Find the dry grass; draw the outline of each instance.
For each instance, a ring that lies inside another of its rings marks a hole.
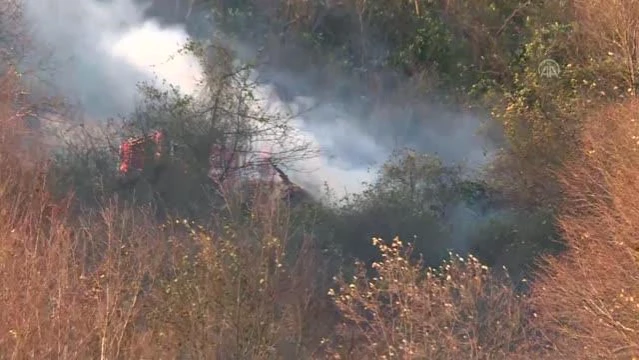
[[[472,257],[453,256],[436,269],[426,268],[398,238],[389,244],[373,240],[383,259],[369,269],[357,262],[354,275],[336,278],[336,289],[329,290],[327,260],[315,247],[315,240],[293,225],[289,208],[276,199],[274,188],[263,184],[249,191],[230,190],[224,194],[226,216],[217,216],[205,227],[181,218],[159,225],[149,209],[110,201],[100,208],[79,209],[73,197],[54,198],[49,190],[59,188],[36,146],[38,138],[24,126],[31,107],[26,102],[19,74],[11,67],[0,68],[0,214],[0,359],[378,359],[596,359],[639,358],[639,209],[635,197],[639,190],[639,100],[609,106],[586,121],[581,143],[583,150],[567,163],[558,175],[565,200],[558,219],[569,250],[559,258],[547,258],[533,285],[530,299],[514,292],[508,281]],[[583,54],[598,54],[627,83],[628,89],[613,89],[632,99],[637,81],[639,8],[634,0],[572,0],[578,45],[573,47]],[[311,29],[328,19],[330,10],[348,14],[363,39],[372,15],[371,3],[347,0],[344,6],[332,3],[323,8],[311,7],[309,2],[291,1],[281,4],[266,2],[263,6],[275,8],[296,27]],[[460,3],[447,2],[446,15],[463,31],[473,31],[476,56],[498,46],[485,25],[463,15],[473,13]],[[407,17],[424,10],[417,1],[411,8],[397,2],[388,10]],[[13,19],[18,19],[19,9],[10,2],[0,6]],[[362,41],[362,57],[371,49]],[[166,185],[179,198],[181,189],[176,189]],[[518,164],[505,164],[511,171]]]
[[[0,326],[0,353],[17,357],[83,359],[151,358],[264,359],[282,356],[293,358],[313,350],[311,322],[320,317],[316,313],[321,305],[317,292],[313,249],[305,246],[296,259],[287,258],[285,235],[268,226],[254,226],[245,230],[227,226],[223,234],[215,234],[184,222],[157,227],[146,213],[112,205],[96,213],[85,213],[75,222],[61,214],[57,220],[46,221],[38,216],[49,199],[37,198],[27,202],[28,208],[23,212],[16,206],[0,218],[1,244],[0,275],[2,279]],[[0,201],[5,204],[12,200],[24,207],[25,199],[15,195],[28,193],[2,191]]]
[[[306,241],[294,254],[287,254],[289,235],[285,208],[265,200],[253,207],[246,227],[237,227],[233,219],[218,219],[221,232],[196,226],[185,220],[159,226],[148,209],[128,207],[113,201],[98,209],[78,211],[72,198],[55,200],[48,192],[52,185],[45,162],[39,162],[35,156],[27,167],[20,147],[28,133],[22,125],[23,116],[15,100],[20,88],[13,73],[9,73],[1,82],[0,174],[0,304],[0,358],[118,359],[153,358],[261,359],[310,356],[319,340],[313,340],[321,330],[313,321],[326,315],[319,313],[328,299],[324,296],[317,296],[320,276],[315,270],[322,266],[310,241]]]
[[[451,259],[436,269],[424,269],[421,263],[412,261],[410,247],[405,247],[398,238],[389,245],[375,238],[372,243],[381,251],[383,261],[372,264],[376,274],[372,279],[361,264],[353,279],[339,279],[339,291],[329,291],[344,319],[338,329],[338,343],[333,346],[335,358],[352,359],[512,359],[526,336],[524,302],[505,283],[491,274],[488,268],[471,256],[465,259],[451,254]]]
[[[17,78],[10,73],[2,81],[2,120],[12,126],[3,126],[0,147],[0,172],[11,175],[0,177],[0,308],[0,358],[121,359],[151,358],[166,359],[275,359],[326,358],[330,353],[369,358],[388,353],[391,346],[407,358],[448,358],[470,354],[475,358],[505,356],[522,337],[520,300],[474,259],[454,259],[439,270],[422,271],[421,264],[406,261],[409,255],[397,240],[391,248],[378,243],[385,260],[377,265],[378,278],[368,279],[361,267],[348,301],[327,296],[327,259],[319,254],[312,239],[291,223],[290,209],[277,198],[268,183],[253,191],[248,210],[243,193],[226,192],[227,216],[217,218],[206,228],[184,219],[159,225],[149,210],[112,201],[97,209],[78,209],[73,197],[53,198],[46,163],[33,156],[27,167],[20,147],[28,133],[22,125],[23,116],[15,100],[19,88]],[[379,316],[371,318],[360,310],[360,305],[368,305]],[[322,338],[332,338],[332,351],[320,348]],[[363,296],[369,291],[375,292],[373,300]],[[332,335],[337,320],[339,324],[337,336]],[[355,352],[344,352],[353,343]]]
[[[224,192],[228,216],[218,216],[206,227],[181,219],[159,225],[148,209],[109,202],[99,209],[79,211],[73,197],[53,198],[46,163],[24,151],[25,141],[35,138],[24,126],[25,110],[19,99],[21,91],[16,73],[9,71],[0,82],[0,271],[0,359],[47,358],[72,359],[316,359],[323,358],[360,359],[526,359],[542,357],[541,345],[551,344],[544,354],[553,359],[620,358],[639,356],[639,269],[637,263],[639,207],[632,196],[639,191],[639,100],[612,106],[587,121],[580,156],[567,164],[560,177],[566,198],[560,222],[570,249],[563,257],[549,259],[533,287],[532,305],[537,313],[531,316],[529,299],[515,293],[507,281],[472,257],[453,256],[436,269],[425,268],[397,238],[390,244],[373,240],[383,259],[368,269],[358,262],[354,277],[338,277],[336,290],[329,291],[327,259],[315,247],[315,240],[294,227],[289,207],[276,198],[270,185],[258,186],[247,201],[245,192]]]
[[[396,355],[403,359],[511,358],[525,335],[524,301],[475,259],[454,258],[439,269],[423,269],[422,263],[409,261],[411,251],[396,240],[391,247],[376,241],[384,260],[375,266],[377,277],[370,278],[361,264],[352,284],[339,279],[340,296],[328,297],[327,260],[314,246],[314,240],[293,226],[289,207],[278,199],[268,184],[253,190],[249,202],[242,193],[226,192],[227,216],[215,218],[207,228],[182,219],[159,225],[149,209],[109,201],[100,208],[80,210],[72,197],[54,199],[49,192],[53,185],[46,164],[34,157],[27,167],[20,146],[28,133],[21,123],[23,116],[13,101],[18,82],[3,81],[2,119],[13,125],[4,127],[0,145],[0,173],[11,175],[0,177],[0,341],[0,358],[119,359],[155,358],[160,359],[296,359],[333,357],[370,359]],[[319,346],[330,337],[329,347]]]
[[[544,267],[545,271],[535,286],[535,303],[538,308],[539,324],[554,345],[553,356],[567,358],[627,359],[639,355],[639,268],[637,261],[639,210],[635,197],[639,189],[639,101],[631,100],[624,104],[615,104],[592,116],[587,123],[583,137],[583,149],[580,155],[567,165],[561,176],[566,199],[560,219],[560,224],[570,249],[566,255],[556,259],[550,259]]]
[[[241,230],[227,224],[223,233],[214,233],[183,221],[159,227],[145,211],[122,207],[115,203],[95,213],[87,212],[73,218],[60,211],[55,219],[43,217],[52,200],[44,196],[25,198],[25,194],[46,194],[46,180],[28,182],[26,172],[22,178],[11,178],[0,186],[0,202],[3,206],[0,216],[0,276],[3,280],[0,292],[0,305],[4,309],[0,318],[0,353],[13,358],[113,359],[124,358],[173,358],[242,359],[297,358],[314,350],[313,339],[319,329],[313,322],[322,316],[322,297],[318,296],[316,269],[320,266],[309,243],[293,256],[287,254],[286,234],[272,222],[274,217],[262,216],[249,227]]]
[[[577,23],[577,48],[584,54],[596,54],[602,64],[619,72],[618,74],[607,74],[603,76],[603,65],[598,77],[598,83],[607,78],[621,77],[627,86],[621,92],[635,97],[639,71],[639,3],[633,0],[572,0],[571,3],[575,12]]]
[[[15,358],[111,359],[126,358],[175,358],[240,359],[297,358],[313,351],[313,339],[319,328],[314,323],[321,315],[323,297],[319,296],[316,269],[320,267],[310,242],[294,255],[287,255],[286,233],[272,223],[273,217],[262,216],[246,229],[237,229],[230,223],[221,234],[182,221],[160,227],[154,224],[151,216],[143,211],[119,206],[114,203],[95,213],[87,212],[72,218],[60,211],[55,218],[42,217],[52,200],[44,196],[25,198],[25,194],[46,194],[46,181],[26,181],[29,174],[25,173],[23,178],[13,177],[0,185],[0,201],[3,205],[0,221],[0,275],[3,285],[0,291],[0,305],[4,309],[0,318],[0,353]]]

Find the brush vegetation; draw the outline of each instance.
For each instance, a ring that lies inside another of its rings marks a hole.
[[[10,65],[21,54],[11,53],[25,36],[18,26],[20,13],[11,1],[1,5],[2,18],[17,22],[0,36],[0,336],[0,359],[639,359],[639,206],[633,197],[639,190],[639,102],[636,97],[639,68],[639,6],[633,0],[501,1],[426,1],[256,2],[248,0],[232,5],[195,1],[195,6],[212,8],[224,30],[258,43],[290,69],[311,66],[349,80],[347,92],[367,91],[373,109],[396,97],[429,101],[490,115],[489,129],[499,129],[500,152],[480,176],[468,177],[462,168],[445,164],[433,155],[403,149],[392,156],[364,191],[329,205],[306,198],[300,201],[280,196],[280,185],[264,179],[217,184],[207,176],[210,145],[232,141],[241,149],[267,127],[282,129],[283,119],[256,113],[250,106],[252,86],[230,60],[207,65],[207,97],[204,104],[170,91],[141,87],[144,100],[122,128],[114,123],[57,139],[58,149],[52,153],[43,130],[32,122],[40,104],[30,102],[20,73]],[[169,129],[185,145],[159,178],[143,177],[129,188],[117,185],[117,136],[138,135],[158,126]],[[548,57],[562,64],[558,79],[539,78],[537,64]],[[471,220],[471,231],[455,232],[465,220],[458,209],[473,209],[483,220]],[[310,156],[304,146],[279,155],[278,162]],[[307,56],[286,56],[291,42]],[[194,45],[191,49],[206,62],[206,51]],[[245,125],[256,119],[263,125],[255,128]]]

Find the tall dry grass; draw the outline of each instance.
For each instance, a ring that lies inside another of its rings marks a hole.
[[[600,90],[612,91],[611,84],[606,84],[607,81],[618,79],[622,80],[615,83],[625,85],[621,91],[621,97],[628,96],[636,96],[639,71],[639,3],[633,0],[571,0],[570,3],[575,14],[577,51],[585,57],[589,54],[595,54],[600,57],[597,82]]]
[[[286,234],[266,222],[239,230],[229,223],[221,234],[197,227],[185,221],[157,226],[148,212],[111,204],[100,211],[83,213],[74,218],[66,217],[64,211],[46,221],[40,215],[50,199],[37,197],[29,201],[25,211],[14,211],[26,203],[22,195],[34,190],[16,177],[23,187],[13,192],[2,191],[1,204],[8,204],[12,199],[16,206],[4,210],[0,219],[1,246],[0,275],[2,279],[0,329],[0,353],[13,358],[115,359],[122,358],[168,358],[247,359],[298,358],[314,352],[313,338],[319,334],[318,318],[328,325],[319,290],[316,258],[310,242],[293,256],[287,254]],[[45,188],[45,182],[33,184]]]
[[[57,180],[48,176],[47,162],[37,155],[27,163],[19,146],[29,134],[13,101],[20,81],[3,81],[2,120],[12,125],[0,129],[0,244],[0,358],[117,359],[317,359],[331,357],[362,359],[392,357],[405,359],[512,358],[528,334],[524,301],[474,258],[455,258],[438,269],[424,269],[397,240],[390,246],[377,242],[383,260],[376,265],[374,277],[359,265],[353,281],[338,277],[339,295],[328,296],[329,259],[318,251],[315,240],[293,222],[289,206],[273,195],[274,189],[266,183],[254,190],[248,202],[244,193],[231,191],[223,195],[229,206],[208,224],[198,225],[187,219],[175,219],[159,225],[151,210],[107,200],[101,208],[80,208],[71,196],[56,199],[49,192]]]
[[[544,270],[535,286],[534,299],[538,314],[537,324],[544,332],[553,345],[552,357],[591,359],[629,359],[639,356],[639,210],[636,198],[639,188],[639,101],[632,99],[623,104],[614,104],[591,116],[587,121],[583,136],[581,153],[568,163],[560,175],[566,199],[561,212],[559,222],[569,249],[563,257],[549,259],[543,266]]]
[[[249,221],[241,228],[233,218],[217,218],[218,227],[199,227],[185,220],[162,225],[156,223],[150,209],[128,206],[112,201],[97,209],[79,209],[71,198],[54,198],[49,192],[55,180],[48,177],[47,163],[38,157],[26,162],[20,147],[28,133],[15,99],[19,94],[19,82],[10,72],[1,82],[0,174],[0,354],[0,358],[15,359],[27,358],[92,359],[176,358],[239,359],[295,358],[310,356],[319,340],[317,318],[330,325],[322,311],[327,298],[319,295],[321,259],[317,257],[311,241],[307,241],[293,253],[288,254],[290,233],[285,208],[267,199],[250,208]]]

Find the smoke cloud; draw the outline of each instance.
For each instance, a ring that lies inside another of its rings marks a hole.
[[[80,104],[89,117],[98,119],[122,115],[133,109],[137,94],[137,82],[151,80],[145,72],[113,54],[111,49],[113,42],[142,21],[140,10],[129,1],[119,1],[108,3],[93,1],[85,1],[74,3],[72,7],[60,0],[25,0],[24,5],[24,15],[32,40],[32,53],[25,57],[27,67],[45,62],[48,66],[37,73],[39,86],[47,85],[45,91],[62,95],[71,102]]]
[[[48,84],[47,91],[55,91],[81,106],[89,118],[104,119],[130,113],[134,110],[138,96],[137,84],[162,79],[179,87],[186,93],[197,92],[201,71],[197,59],[177,52],[189,37],[185,23],[171,25],[148,16],[149,5],[141,5],[129,0],[87,0],[74,2],[72,6],[64,0],[25,0],[25,15],[35,48],[39,51],[28,58],[31,63],[43,61],[53,64],[54,70],[39,73],[41,83]],[[438,154],[448,162],[467,161],[476,166],[486,161],[482,141],[475,136],[477,125],[476,119],[434,110],[426,105],[387,107],[365,118],[354,108],[353,100],[341,99],[337,96],[319,98],[311,82],[275,65],[270,70],[255,74],[255,78],[261,81],[258,91],[259,100],[267,104],[272,111],[302,112],[291,120],[299,140],[308,142],[322,154],[316,158],[290,165],[298,171],[291,173],[292,179],[316,192],[320,192],[322,184],[327,183],[338,195],[361,191],[363,181],[371,181],[374,175],[373,170],[384,161],[397,145]],[[251,53],[249,44],[234,44],[241,53]],[[191,18],[202,22],[202,18],[192,14]],[[286,89],[287,96],[283,96],[282,87]]]

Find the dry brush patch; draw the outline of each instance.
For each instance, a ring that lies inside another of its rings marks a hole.
[[[508,284],[494,275],[476,259],[471,256],[464,258],[453,255],[438,268],[423,268],[421,261],[411,261],[411,249],[396,238],[390,245],[376,239],[372,240],[381,253],[383,259],[373,265],[375,276],[367,276],[367,269],[360,263],[353,279],[338,279],[339,289],[330,291],[343,320],[339,327],[336,344],[332,345],[334,358],[349,359],[477,359],[514,358],[519,346],[526,340],[525,300],[514,293]]]
[[[56,217],[46,216],[46,209],[56,203],[48,196],[46,176],[37,177],[9,157],[0,156],[0,168],[13,175],[0,179],[0,307],[0,353],[19,358],[96,358],[107,359],[130,358],[245,358],[249,359],[300,358],[311,356],[320,337],[330,330],[317,325],[319,321],[330,326],[326,314],[327,300],[318,275],[323,264],[310,238],[290,251],[286,208],[268,200],[261,200],[250,209],[247,222],[219,218],[213,230],[182,220],[161,226],[155,223],[150,212],[112,202],[99,209],[70,214],[71,208],[62,206]]]
[[[154,347],[170,357],[190,356],[195,358],[222,359],[234,358],[244,359],[307,358],[315,352],[320,338],[330,331],[321,327],[332,324],[326,314],[328,303],[323,295],[321,269],[323,264],[310,239],[305,239],[301,247],[293,251],[289,243],[286,209],[266,200],[251,207],[247,222],[230,221],[212,230],[182,219],[177,225],[184,227],[190,239],[172,239],[168,274],[154,291],[153,311],[149,312],[149,325],[154,331]]]
[[[632,99],[623,104],[614,104],[593,115],[586,123],[582,139],[582,152],[569,162],[560,175],[565,197],[565,201],[558,221],[570,250],[562,257],[547,259],[540,277],[534,289],[534,300],[538,313],[538,325],[555,346],[551,357],[625,359],[639,355],[639,270],[638,261],[639,207],[636,201],[636,195],[639,188],[639,101]]]
[[[159,226],[150,209],[101,198],[101,206],[81,209],[74,197],[54,198],[49,191],[59,187],[47,164],[36,157],[27,162],[21,147],[28,135],[23,121],[28,112],[21,111],[20,82],[16,72],[9,72],[0,81],[0,226],[0,324],[0,358],[98,358],[103,359],[134,358],[239,358],[243,359],[300,358],[312,356],[321,337],[331,330],[327,309],[329,304],[322,281],[324,263],[311,238],[290,225],[290,209],[279,199],[274,199],[272,187],[258,189],[250,206],[230,206],[225,217],[220,214],[205,228],[183,220]],[[231,205],[245,202],[239,193],[229,193],[225,199]],[[292,237],[300,244],[289,244]]]
[[[121,211],[112,206],[94,214],[84,214],[77,221],[69,216],[68,207],[60,207],[54,215],[49,209],[56,204],[45,195],[46,184],[36,184],[40,187],[18,187],[8,192],[0,192],[0,279],[0,305],[3,310],[0,315],[0,353],[13,358],[130,358],[136,344],[131,342],[137,325],[143,299],[141,290],[148,277],[156,273],[162,251],[160,234],[147,222],[134,216],[131,211]],[[13,178],[18,183],[30,185],[26,179]]]
[[[279,227],[267,216],[258,217],[255,223],[240,227],[228,224],[218,231],[209,230],[184,220],[158,227],[150,214],[114,204],[99,211],[82,213],[77,219],[62,216],[55,222],[37,222],[30,211],[23,212],[20,218],[0,216],[0,228],[3,241],[0,245],[0,276],[3,280],[0,295],[0,353],[19,357],[54,358],[170,358],[245,359],[302,358],[312,355],[320,338],[330,330],[317,325],[319,321],[330,326],[326,313],[328,303],[318,276],[322,263],[309,239],[294,254],[288,255],[286,227]],[[8,195],[0,199],[5,205]]]
[[[572,0],[571,3],[577,24],[576,33],[577,48],[584,54],[597,54],[601,63],[614,71],[602,76],[605,70],[603,66],[599,69],[598,80],[603,85],[609,85],[604,83],[606,78],[615,78],[622,79],[625,87],[621,92],[631,96],[636,96],[637,84],[639,73],[639,3],[633,0]]]

